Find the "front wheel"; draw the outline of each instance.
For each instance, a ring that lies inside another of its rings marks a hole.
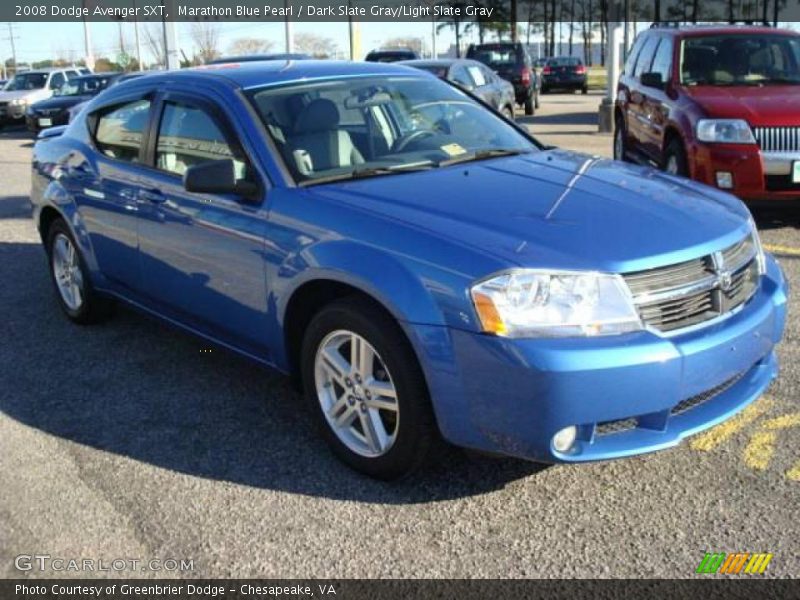
[[[627,149],[626,131],[624,123],[618,120],[616,126],[614,137],[613,150],[613,159],[620,161],[628,161],[627,154],[628,150]]]
[[[47,252],[50,265],[50,272],[61,308],[72,321],[81,324],[86,324],[101,321],[109,315],[111,307],[111,301],[99,296],[92,287],[86,266],[71,232],[62,219],[52,222],[47,235]]]
[[[685,151],[682,142],[678,139],[674,137],[668,144],[664,153],[663,164],[663,170],[669,174],[679,176],[688,177],[688,163]]]
[[[501,109],[501,113],[508,119],[513,122],[514,120],[514,112],[512,108],[508,106],[506,106]]]
[[[540,94],[538,88],[535,93],[535,98],[534,105],[536,109],[540,109]]]
[[[301,366],[305,394],[323,436],[336,456],[353,468],[375,478],[390,480],[408,475],[422,464],[437,433],[425,382],[415,355],[402,330],[393,319],[373,304],[356,297],[337,301],[323,308],[312,320],[304,335]]]

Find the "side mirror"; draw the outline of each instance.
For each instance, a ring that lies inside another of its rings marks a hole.
[[[640,81],[643,86],[661,89],[665,88],[665,82],[663,81],[662,74],[657,72],[647,72],[641,74]]]
[[[183,176],[183,184],[185,189],[190,192],[197,193],[224,194],[236,194],[251,200],[256,199],[258,192],[258,186],[253,182],[237,180],[233,159],[223,159],[219,160],[209,161],[188,167]]]

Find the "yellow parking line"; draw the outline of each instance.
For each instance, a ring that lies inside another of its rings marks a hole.
[[[800,248],[782,245],[764,244],[763,246],[765,250],[774,253],[793,256],[800,256]]]
[[[767,420],[762,423],[762,429],[775,430],[785,429],[800,425],[800,412],[791,413]]]
[[[771,399],[764,397],[749,406],[739,414],[728,421],[717,426],[706,433],[699,436],[692,440],[690,445],[692,449],[703,451],[710,451],[728,439],[734,434],[761,416],[771,407],[773,403]]]
[[[766,469],[774,453],[776,444],[777,434],[771,431],[766,432],[760,431],[753,434],[744,451],[744,461],[747,466],[753,469],[762,470]]]
[[[800,461],[798,461],[793,468],[786,472],[786,478],[793,481],[800,481]]]

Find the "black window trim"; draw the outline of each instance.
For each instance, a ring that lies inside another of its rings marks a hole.
[[[92,110],[87,116],[85,120],[89,136],[91,147],[106,160],[125,165],[145,166],[143,162],[154,112],[156,91],[151,89],[144,92],[140,91],[113,98]],[[124,105],[134,103],[143,100],[148,100],[150,104],[147,121],[142,133],[142,144],[139,149],[138,162],[133,162],[112,157],[107,155],[97,146],[96,133],[100,118],[104,115]]]

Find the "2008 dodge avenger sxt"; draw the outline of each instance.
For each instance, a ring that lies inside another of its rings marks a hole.
[[[230,349],[297,377],[330,448],[349,465],[378,478],[398,478],[421,464],[437,435],[460,446],[547,462],[575,462],[621,457],[668,447],[731,416],[763,393],[778,371],[774,350],[785,325],[786,284],[778,264],[763,251],[747,207],[730,195],[655,171],[545,147],[468,95],[423,72],[389,64],[273,61],[157,74],[128,81],[99,95],[69,127],[47,130],[34,147],[32,200],[60,305],[71,319],[82,324],[106,317],[111,301],[121,300]]]

